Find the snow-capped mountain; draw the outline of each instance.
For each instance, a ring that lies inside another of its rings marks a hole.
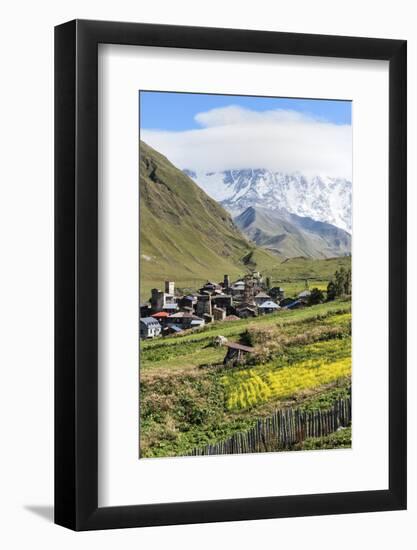
[[[283,208],[296,215],[332,224],[351,233],[351,203],[352,187],[351,182],[345,179],[322,176],[307,177],[299,173],[287,174],[279,172],[273,172],[263,169],[245,169],[243,170],[230,170],[222,172],[197,172],[190,170],[184,170],[207,194],[220,203],[235,217],[249,207],[260,207],[274,210]]]

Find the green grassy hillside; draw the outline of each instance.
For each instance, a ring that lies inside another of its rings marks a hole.
[[[223,440],[234,433],[248,429],[260,418],[267,417],[279,408],[300,407],[310,410],[327,410],[336,399],[345,396],[350,385],[351,367],[351,301],[335,301],[299,310],[285,311],[250,319],[212,323],[197,331],[170,337],[141,342],[140,365],[140,453],[142,457],[177,456],[189,453],[192,449]],[[213,345],[214,340],[219,334],[234,342],[243,342],[254,347],[255,351],[247,365],[236,368],[224,368],[222,362],[226,352],[225,348]],[[323,444],[316,441],[315,446]]]
[[[263,249],[255,248],[250,255],[251,260],[258,270],[266,276],[271,277],[271,286],[283,286],[286,296],[295,296],[305,288],[305,283],[307,280],[309,288],[317,287],[323,290],[325,290],[329,281],[333,278],[335,271],[341,268],[350,269],[351,265],[351,257],[349,256],[324,259],[315,259],[303,257],[284,259],[275,257],[270,254],[265,255]]]
[[[177,287],[184,288],[197,288],[208,279],[222,280],[224,274],[229,274],[232,278],[241,276],[246,270],[258,267],[250,258],[254,248],[235,226],[229,214],[203,191],[187,176],[173,165],[163,156],[141,141],[140,146],[140,266],[141,300],[148,299],[152,287],[160,287],[165,279],[175,280]],[[256,260],[272,267],[281,260],[266,251],[257,251]]]

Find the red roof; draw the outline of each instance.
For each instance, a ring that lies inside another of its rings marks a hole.
[[[150,316],[152,317],[157,318],[164,318],[169,316],[169,313],[163,311],[156,313]]]

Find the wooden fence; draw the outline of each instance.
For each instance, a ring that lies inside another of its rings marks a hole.
[[[305,412],[299,409],[290,409],[278,410],[270,417],[258,420],[257,424],[251,429],[245,432],[240,432],[223,441],[200,448],[195,449],[189,454],[193,456],[208,455],[237,454],[275,451],[288,449],[295,444],[311,437],[322,437],[334,432],[340,427],[345,427],[351,424],[351,397],[337,400],[331,408],[325,411]]]

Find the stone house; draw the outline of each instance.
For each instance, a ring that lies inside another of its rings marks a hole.
[[[223,321],[226,316],[226,310],[217,306],[215,306],[212,308],[214,320],[217,321]]]
[[[140,338],[142,339],[153,338],[161,334],[161,326],[157,319],[150,317],[145,317],[140,319]]]
[[[266,301],[270,300],[271,298],[269,295],[262,291],[261,291],[255,295],[254,298],[255,303],[259,306],[260,305]]]

